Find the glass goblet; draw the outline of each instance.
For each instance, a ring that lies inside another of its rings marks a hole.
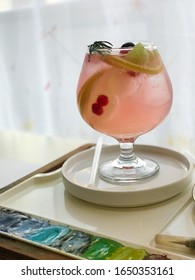
[[[141,158],[136,155],[134,151],[134,142],[139,136],[148,132],[160,124],[169,112],[172,104],[172,87],[171,82],[158,50],[156,46],[150,42],[126,43],[121,46],[114,46],[110,43],[106,41],[97,41],[88,46],[89,49],[85,56],[77,88],[77,101],[79,110],[82,117],[93,129],[117,139],[120,147],[120,153],[117,159],[108,161],[101,164],[99,168],[99,174],[102,179],[113,184],[119,184],[126,183],[150,177],[159,172],[159,164],[151,159]]]

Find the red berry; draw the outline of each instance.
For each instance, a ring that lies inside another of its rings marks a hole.
[[[128,75],[132,77],[137,77],[139,74],[139,72],[129,71],[127,71]]]
[[[127,54],[127,53],[130,51],[125,49],[123,50],[121,49],[119,53],[123,55]]]
[[[108,105],[109,101],[108,97],[105,95],[99,95],[96,102],[100,105],[103,106],[104,106]]]
[[[103,108],[101,104],[97,103],[93,103],[92,106],[92,112],[95,114],[100,116],[100,114],[101,116],[103,112]]]

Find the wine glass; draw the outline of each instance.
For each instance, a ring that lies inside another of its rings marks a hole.
[[[160,55],[155,45],[150,42],[126,43],[121,46],[114,46],[110,43],[106,41],[97,41],[88,46],[88,51],[85,56],[77,88],[77,101],[79,110],[82,117],[91,127],[99,132],[110,136],[118,140],[120,147],[120,153],[117,159],[102,163],[99,167],[99,174],[102,179],[113,184],[121,184],[139,180],[155,175],[159,170],[159,166],[157,162],[147,158],[139,158],[134,151],[134,143],[138,136],[146,133],[157,126],[169,113],[172,103],[172,87],[171,82]]]

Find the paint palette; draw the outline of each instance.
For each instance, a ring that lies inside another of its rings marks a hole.
[[[68,255],[75,259],[102,260],[145,260],[156,259],[160,260],[175,259],[179,259],[178,255],[169,255],[161,250],[156,250],[149,248],[143,248],[133,245],[130,246],[119,241],[105,236],[95,235],[94,233],[83,231],[78,228],[48,220],[37,216],[25,213],[12,209],[4,207],[0,207],[0,234],[7,235],[25,242],[30,243],[36,246],[40,246],[58,253]]]

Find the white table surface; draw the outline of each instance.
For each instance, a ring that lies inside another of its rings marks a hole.
[[[86,140],[78,139],[61,138],[57,137],[52,137],[18,131],[0,131],[0,188],[20,178],[42,166],[52,161],[74,149],[86,143]]]

